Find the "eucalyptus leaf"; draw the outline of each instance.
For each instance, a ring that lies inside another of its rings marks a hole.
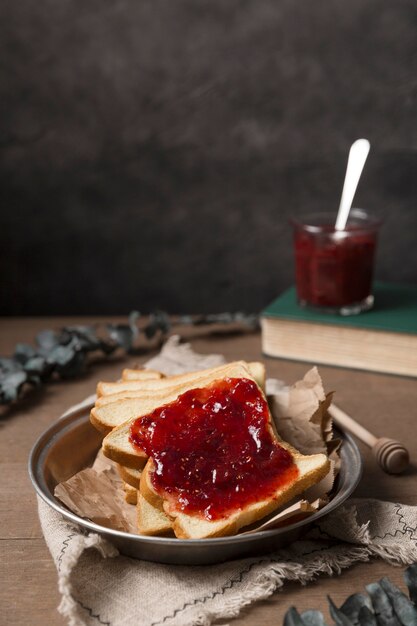
[[[133,350],[134,344],[135,335],[130,326],[125,324],[109,324],[108,329],[109,335],[114,342],[115,342],[117,346],[122,348],[128,353]]]
[[[110,337],[115,343],[119,347],[123,348],[128,353],[134,349],[135,340],[139,334],[139,331],[136,322],[140,314],[135,311],[129,315],[129,324],[110,324],[107,326]]]
[[[9,403],[15,401],[18,397],[19,392],[24,383],[27,381],[27,374],[23,371],[17,371],[8,373],[2,377],[0,387],[0,395],[2,399],[5,403]]]
[[[305,626],[327,626],[324,620],[323,614],[317,610],[308,610],[300,614]]]
[[[417,606],[417,563],[414,563],[407,568],[404,573],[404,579],[408,588],[411,601]]]
[[[371,598],[374,611],[377,616],[379,626],[401,626],[401,623],[394,612],[392,605],[386,593],[379,583],[375,582],[366,586],[366,590]]]
[[[145,334],[148,339],[152,338],[158,333],[165,335],[170,331],[171,325],[168,315],[162,311],[156,311],[149,316],[149,323],[145,326],[144,331]]]
[[[30,375],[34,375],[43,376],[51,371],[51,365],[47,361],[45,357],[41,356],[34,356],[26,361],[24,365],[24,370]]]
[[[42,330],[36,337],[36,342],[39,347],[44,351],[48,351],[52,350],[55,346],[59,345],[59,335],[55,331],[51,330]]]
[[[49,353],[47,359],[47,363],[54,365],[59,372],[63,367],[64,368],[74,359],[76,352],[74,348],[70,345],[56,345]]]
[[[72,326],[65,326],[62,330],[71,334],[75,334],[83,337],[90,342],[93,343],[97,341],[96,327],[91,325],[74,325]]]
[[[96,327],[92,326],[83,326],[79,325],[75,326],[66,327],[62,330],[70,336],[71,340],[77,339],[78,349],[87,352],[101,350],[106,353],[112,352],[116,347],[111,343],[106,342],[97,335]]]
[[[19,362],[11,358],[7,358],[3,357],[4,358],[0,358],[0,374],[3,375],[12,372],[22,371],[22,364]]]
[[[213,314],[208,314],[200,318],[200,324],[229,324],[234,322],[234,317],[232,313],[226,312],[225,313]]]
[[[403,626],[417,626],[417,609],[403,593],[396,587],[392,583],[388,578],[384,577],[380,582],[380,583],[390,600],[395,613]]]
[[[39,387],[42,385],[42,381],[39,375],[30,375],[27,380],[28,383],[34,387]]]
[[[259,316],[255,314],[248,314],[240,312],[236,312],[238,313],[235,313],[235,322],[240,323],[247,325],[250,329],[255,330],[259,327]]]
[[[259,325],[259,317],[255,314],[246,314],[242,312],[233,313],[227,312],[225,313],[221,313],[201,315],[193,319],[193,324],[197,326],[215,324],[224,324],[228,325],[234,323],[246,325],[251,330],[255,330]]]
[[[132,330],[136,331],[136,335],[138,332],[137,323],[140,317],[140,313],[137,311],[133,311],[129,314],[128,319],[129,325],[131,326]]]
[[[378,623],[375,614],[370,610],[368,606],[365,605],[360,608],[359,615],[358,614],[359,624],[362,626],[378,626]]]
[[[353,626],[353,622],[339,609],[335,605],[330,596],[328,596],[329,607],[329,611],[331,616],[334,620],[337,626]]]
[[[59,367],[59,372],[62,378],[72,378],[77,377],[84,373],[86,366],[86,354],[82,352],[75,352],[71,360],[64,365]]]
[[[305,622],[303,620],[295,607],[290,607],[290,608],[286,613],[284,617],[284,619],[283,626],[306,626]]]
[[[100,349],[105,355],[109,355],[111,354],[115,351],[117,347],[115,343],[111,342],[107,342],[103,340],[102,339],[100,345]]]
[[[190,315],[182,315],[177,318],[177,324],[182,325],[192,325],[194,320],[192,319],[194,318]]]
[[[30,359],[37,355],[36,351],[31,345],[22,343],[18,343],[15,348],[15,350],[13,358],[17,361],[23,365]]]
[[[361,608],[366,606],[372,611],[372,603],[368,595],[361,593],[357,593],[348,597],[347,599],[340,608],[340,610],[345,616],[349,618],[354,626],[359,626],[361,623],[358,618]]]

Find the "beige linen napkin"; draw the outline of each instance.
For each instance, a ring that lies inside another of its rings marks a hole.
[[[417,560],[417,507],[372,500],[351,500],[332,514],[320,520],[303,540],[292,544],[289,548],[262,556],[210,566],[177,566],[156,564],[123,556],[107,541],[68,522],[38,498],[39,515],[44,536],[57,568],[59,589],[62,595],[59,611],[68,619],[70,626],[102,624],[108,626],[208,626],[218,620],[226,620],[238,615],[242,608],[258,600],[264,599],[283,586],[286,580],[307,583],[321,574],[339,573],[351,564],[377,556],[393,564],[408,564]],[[224,361],[220,355],[196,355],[188,345],[179,345],[178,337],[169,340],[159,355],[147,363],[147,367],[161,370],[168,374],[218,365]]]

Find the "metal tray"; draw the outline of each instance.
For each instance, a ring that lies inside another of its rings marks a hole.
[[[90,531],[100,534],[115,545],[121,553],[136,558],[163,563],[186,565],[198,565],[218,563],[223,561],[266,553],[288,545],[306,531],[314,521],[340,506],[356,488],[362,474],[362,461],[356,444],[349,435],[341,431],[336,434],[342,439],[341,456],[341,470],[338,476],[334,495],[331,501],[319,511],[306,519],[282,528],[258,532],[251,535],[241,535],[211,539],[189,540],[182,540],[174,538],[148,537],[109,529],[82,518],[71,512],[53,496],[55,486],[91,464],[101,444],[102,437],[89,423],[89,411],[84,408],[61,418],[44,432],[33,447],[29,460],[29,473],[36,491],[43,500],[67,519]]]

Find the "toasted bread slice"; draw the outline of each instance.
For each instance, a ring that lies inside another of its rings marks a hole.
[[[294,497],[300,494],[326,476],[330,468],[330,463],[326,456],[322,454],[307,456],[302,455],[283,441],[279,440],[279,444],[291,452],[295,463],[299,471],[298,477],[276,491],[273,498],[256,502],[233,512],[228,517],[213,521],[208,520],[199,515],[191,515],[177,510],[173,504],[163,499],[156,492],[151,481],[151,474],[154,469],[154,462],[150,458],[142,473],[140,484],[140,495],[155,509],[163,510],[171,519],[174,532],[178,538],[193,539],[211,538],[237,534],[240,528],[250,525],[276,510],[288,502]]]
[[[144,397],[144,396],[151,397],[159,396],[162,393],[158,390],[150,390],[146,391],[134,389],[135,390],[128,390],[113,394],[108,395],[104,395],[97,398],[95,404],[95,408],[99,408],[109,404],[115,403],[125,399],[134,399]]]
[[[122,373],[122,380],[142,380],[140,381],[148,380],[154,380],[162,378],[164,376],[162,373],[155,370],[147,369],[133,369],[125,368]]]
[[[137,500],[137,521],[139,533],[144,535],[153,536],[164,535],[168,533],[172,533],[172,527],[171,522],[165,513],[149,504],[146,499],[142,496],[140,492],[137,492],[138,495]]]
[[[140,479],[141,475],[141,471],[123,466],[124,465],[117,464],[117,468],[120,476],[124,482],[130,485],[135,489],[139,489]]]
[[[124,399],[133,398],[139,398],[145,395],[148,397],[158,396],[161,392],[167,394],[178,385],[178,381],[176,382],[176,377],[168,377],[163,380],[165,381],[172,381],[172,384],[160,389],[149,389],[143,390],[136,380],[134,385],[139,385],[129,389],[125,388],[125,389],[116,393],[112,393],[108,395],[102,395],[98,397],[95,403],[95,408],[98,408],[114,402],[118,402]],[[246,365],[248,370],[257,383],[260,388],[265,392],[265,368],[263,364],[258,362],[253,362]],[[200,371],[201,375],[205,371]],[[111,383],[106,383],[104,384],[108,385]]]
[[[99,397],[112,395],[135,391],[142,392],[167,390],[182,384],[193,380],[197,380],[217,371],[220,377],[223,370],[232,364],[227,364],[218,367],[164,378],[145,380],[140,379],[128,380],[124,380],[120,382],[99,382],[97,386],[97,396]],[[247,363],[243,361],[235,362],[242,365],[247,368],[260,387],[264,390],[265,380],[265,369],[262,363],[258,362]]]
[[[129,484],[125,482],[123,483],[123,487],[125,494],[125,500],[128,504],[132,504],[136,505],[137,503],[138,490]]]
[[[180,395],[190,389],[206,386],[215,380],[226,377],[246,377],[254,380],[243,361],[222,366],[221,372],[218,367],[200,372],[200,378],[195,378],[194,373],[189,374],[189,379],[183,378],[182,383],[156,394],[155,390],[142,393],[139,397],[122,399],[105,405],[92,408],[90,415],[90,422],[99,430],[108,432],[126,422],[147,414],[159,407],[173,401]],[[142,466],[126,464],[120,455],[116,458],[110,456],[113,460],[127,466],[141,469]],[[103,443],[103,450],[106,455],[105,447],[111,443],[107,438],[106,444]]]

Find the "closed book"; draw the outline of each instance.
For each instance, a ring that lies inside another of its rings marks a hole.
[[[264,354],[275,357],[403,375],[417,376],[417,287],[383,283],[375,283],[374,288],[375,304],[372,310],[353,316],[345,316],[322,313],[306,308],[301,307],[297,304],[295,288],[290,288],[267,307],[261,314],[262,340],[262,347]]]

